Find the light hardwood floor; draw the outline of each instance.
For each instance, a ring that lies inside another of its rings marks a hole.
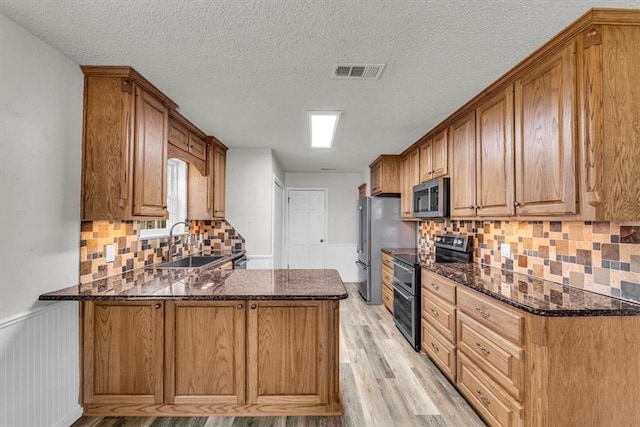
[[[355,427],[430,426],[471,427],[485,425],[455,389],[445,378],[427,357],[414,351],[396,328],[388,311],[382,306],[367,306],[359,295],[354,284],[348,283],[349,298],[341,302],[340,323],[341,394],[344,413],[342,417],[193,417],[189,418],[155,417],[84,417],[74,423],[73,427],[261,427],[292,427],[321,426],[334,427],[351,426]]]

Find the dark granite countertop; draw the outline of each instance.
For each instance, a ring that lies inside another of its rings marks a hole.
[[[215,270],[219,265],[245,254],[241,253],[231,253],[223,259],[205,268],[156,269],[152,268],[139,269],[114,276],[40,295],[39,300],[234,300],[335,300],[347,298],[347,292],[337,270]],[[205,252],[204,254],[220,255],[220,252]]]
[[[640,305],[596,293],[590,291],[516,273],[473,263],[439,263],[435,262],[433,255],[415,250],[412,254],[409,249],[386,249],[382,251],[393,256],[400,254],[416,255],[421,268],[434,272],[457,283],[482,293],[517,308],[537,315],[555,317],[592,316],[640,316]]]

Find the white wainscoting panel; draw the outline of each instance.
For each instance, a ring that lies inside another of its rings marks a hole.
[[[270,255],[247,255],[248,260],[247,265],[247,269],[271,269],[273,265],[273,257]]]
[[[57,302],[24,314],[0,321],[0,426],[22,427],[59,426],[69,426],[82,415],[82,409],[78,402],[79,396],[79,323],[77,302]]]
[[[357,282],[357,267],[355,263],[357,259],[357,252],[356,244],[327,244],[326,249],[326,253],[325,268],[330,269],[336,269],[344,282]]]

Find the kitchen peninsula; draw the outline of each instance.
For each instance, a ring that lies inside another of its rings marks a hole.
[[[82,383],[81,401],[85,415],[152,416],[225,415],[340,415],[342,411],[339,388],[339,301],[348,297],[337,270],[222,270],[218,268],[225,260],[211,266],[198,269],[142,269],[41,295],[40,300],[79,300],[81,313]]]

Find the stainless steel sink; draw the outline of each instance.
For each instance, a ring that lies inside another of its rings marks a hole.
[[[164,269],[179,268],[200,268],[204,267],[221,259],[224,256],[190,256],[185,258],[169,262],[147,266],[146,268]]]

